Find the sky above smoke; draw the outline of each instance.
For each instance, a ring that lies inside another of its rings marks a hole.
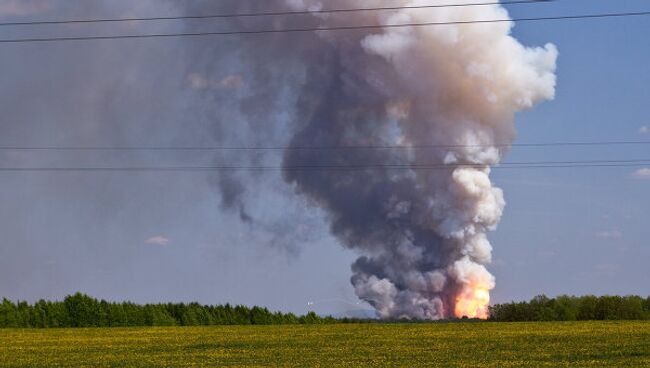
[[[328,313],[357,308],[357,295],[391,316],[416,313],[389,306],[415,290],[429,302],[446,293],[439,290],[419,291],[417,278],[430,277],[429,285],[458,288],[464,284],[437,259],[420,260],[419,244],[442,244],[443,230],[425,232],[422,228],[453,217],[415,221],[430,209],[421,201],[452,178],[462,183],[465,173],[432,177],[395,172],[321,173],[276,170],[271,172],[183,173],[3,173],[0,177],[0,295],[15,299],[55,298],[79,290],[110,299],[143,301],[184,300],[261,304],[280,309],[305,311],[308,301],[324,301],[312,307]],[[527,98],[510,98],[516,106],[487,114],[487,121],[507,121],[493,137],[467,137],[446,127],[446,116],[486,116],[473,104],[442,111],[434,104],[436,88],[453,89],[455,77],[440,60],[471,57],[445,45],[446,30],[390,31],[384,38],[353,34],[301,34],[265,36],[2,45],[0,142],[4,145],[91,146],[205,146],[222,144],[256,146],[363,144],[421,140],[512,139],[515,135],[507,115],[527,106]],[[604,172],[492,172],[508,203],[499,230],[489,235],[495,251],[491,268],[499,283],[494,292],[497,301],[528,297],[537,293],[643,293],[648,280],[638,259],[649,254],[643,231],[648,185],[640,171],[615,169]],[[521,141],[640,139],[647,115],[643,79],[627,71],[648,69],[631,56],[648,52],[630,47],[616,38],[635,39],[612,20],[598,23],[517,25],[513,35],[526,46],[542,46],[552,41],[560,51],[557,100],[516,118]],[[436,162],[451,158],[442,152],[403,153],[367,152],[350,161],[349,154],[309,156],[311,152],[102,152],[64,153],[3,151],[0,155],[3,166],[257,165],[357,163]],[[181,8],[174,2],[78,1],[1,1],[1,19],[47,19],[259,10],[263,7],[189,1]],[[190,22],[1,29],[3,38],[59,34],[134,33],[296,25],[283,19],[267,23],[247,18],[241,24]],[[620,155],[620,151],[514,151],[507,158],[517,160]],[[494,164],[504,152],[455,152],[455,160]],[[532,70],[548,70],[553,48],[547,48],[516,66],[539,60]],[[330,190],[342,178],[369,190],[350,201],[348,189]],[[395,239],[374,231],[378,212],[392,221]],[[500,49],[492,44],[477,56],[499,66]],[[300,20],[305,25],[356,22],[349,17]],[[535,90],[536,77],[513,89],[518,96]],[[431,49],[419,51],[409,44],[410,38],[430,40]],[[402,249],[400,262],[386,263],[386,249]],[[587,12],[580,5],[557,5],[554,12]],[[541,87],[529,102],[550,98],[551,90]],[[510,7],[514,14],[543,14],[534,8]],[[483,170],[474,170],[467,181],[485,183]],[[627,24],[641,34],[649,26],[633,19]],[[367,22],[401,21],[407,14],[394,19],[363,16]],[[445,314],[436,302],[426,309],[434,316]],[[454,14],[417,12],[428,19]],[[506,99],[515,94],[503,87],[494,89]],[[629,147],[628,155],[643,157],[643,149]],[[488,256],[475,254],[473,264],[482,265]],[[486,97],[486,91],[471,91],[470,98]],[[493,30],[505,38],[508,24]],[[354,204],[391,207],[355,209]],[[378,247],[378,237],[392,246]],[[352,262],[356,283],[350,285]],[[607,8],[600,1],[592,11]],[[435,65],[424,78],[426,65]],[[391,272],[409,277],[400,281]],[[461,16],[479,17],[465,10]],[[475,73],[486,73],[478,64]]]

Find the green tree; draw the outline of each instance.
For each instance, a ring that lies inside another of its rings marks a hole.
[[[0,304],[0,326],[4,328],[18,327],[17,314],[16,316],[17,310],[16,306],[12,302],[7,299],[3,299],[2,304]]]
[[[100,311],[99,303],[94,299],[84,294],[78,293],[72,296],[69,296],[64,299],[64,303],[71,322],[71,326],[76,327],[94,327],[98,326],[99,316],[99,309]]]

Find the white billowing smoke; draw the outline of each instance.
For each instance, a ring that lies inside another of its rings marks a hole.
[[[371,304],[382,318],[438,319],[464,316],[486,318],[490,292],[496,280],[487,270],[493,248],[485,235],[497,227],[505,205],[502,191],[490,183],[490,167],[499,163],[516,134],[514,124],[515,113],[554,97],[557,50],[551,43],[539,48],[526,48],[510,35],[514,23],[510,22],[315,32],[281,40],[279,34],[257,42],[243,53],[242,60],[267,77],[251,81],[251,88],[262,91],[287,86],[297,90],[295,100],[283,98],[284,108],[292,117],[290,148],[284,153],[284,179],[327,213],[331,231],[343,245],[356,251],[360,256],[352,266],[352,283],[357,296]],[[508,13],[501,5],[487,5],[341,14],[316,14],[308,18],[308,25],[324,27],[508,19]],[[284,0],[291,9],[314,11],[330,5],[317,0]],[[356,166],[356,170],[294,170],[295,166]],[[337,1],[336,7],[373,7],[376,1]],[[391,6],[414,6],[431,4],[423,0],[397,0]],[[303,20],[284,20],[280,27],[304,27]],[[310,150],[303,147],[342,147],[357,146],[353,149]],[[400,146],[396,149],[358,149],[359,146]],[[417,165],[434,165],[443,169],[421,169]],[[451,5],[465,0],[450,0]],[[286,70],[296,68],[293,76]]]
[[[397,155],[402,163],[448,165],[444,170],[377,171],[349,174],[321,174],[289,172],[286,177],[330,212],[333,233],[363,256],[354,264],[352,282],[358,296],[375,307],[380,317],[437,319],[462,316],[486,318],[490,289],[495,287],[495,280],[485,267],[491,260],[492,247],[485,234],[498,226],[505,204],[502,191],[494,187],[489,178],[490,166],[498,164],[515,135],[514,113],[554,97],[557,50],[551,43],[542,48],[526,48],[510,35],[512,22],[499,23],[395,28],[358,32],[320,34],[324,41],[338,50],[338,74],[322,76],[339,82],[321,81],[323,111],[312,114],[309,126],[294,138],[294,145],[330,145],[368,142],[405,146],[404,150],[396,152],[362,152],[370,162],[391,164]],[[508,18],[507,10],[498,5],[422,9],[408,9],[386,13],[364,13],[355,16],[352,24],[395,24]],[[289,1],[296,9],[320,9],[321,1]],[[305,161],[304,153],[291,151],[286,154],[287,165]],[[337,164],[359,162],[348,152],[330,158]],[[428,1],[399,1],[400,6],[426,5]],[[322,17],[322,25],[337,25],[330,17]],[[409,147],[427,145],[439,147],[427,149]]]

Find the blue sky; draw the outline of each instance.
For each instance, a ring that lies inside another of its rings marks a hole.
[[[650,204],[650,180],[637,179],[633,174],[638,168],[584,168],[580,169],[550,169],[495,172],[493,180],[505,190],[508,205],[503,220],[497,232],[492,235],[496,261],[493,268],[499,282],[493,296],[496,301],[527,298],[539,293],[550,294],[647,294],[650,277],[646,263],[650,254],[648,241],[647,210]],[[518,117],[519,142],[612,141],[634,141],[650,139],[642,127],[650,125],[650,50],[646,37],[650,32],[650,23],[646,17],[583,21],[561,21],[517,24],[513,34],[524,43],[530,45],[553,42],[560,50],[556,99]],[[650,157],[650,145],[635,146],[514,148],[508,161],[557,161],[615,159],[641,159]],[[581,14],[647,10],[649,5],[647,1],[558,1],[554,4],[510,7],[513,17],[539,16],[558,14]]]
[[[359,308],[349,281],[353,253],[344,249],[330,236],[318,210],[307,211],[303,200],[287,203],[278,198],[253,195],[249,207],[264,224],[254,232],[235,215],[219,211],[219,195],[213,189],[215,178],[199,174],[171,174],[156,175],[3,175],[0,179],[0,234],[0,295],[15,299],[58,298],[78,290],[107,299],[146,302],[183,300],[216,303],[262,304],[275,309],[330,313]],[[4,72],[0,85],[1,100],[0,143],[7,145],[74,145],[81,141],[91,145],[167,145],[171,142],[204,142],[210,135],[209,116],[187,115],[184,109],[165,105],[166,100],[179,101],[183,108],[205,102],[200,95],[177,93],[187,86],[187,71],[210,67],[197,63],[187,66],[182,49],[170,47],[167,40],[151,40],[144,43],[69,45],[5,45],[0,51],[0,66]],[[492,297],[495,302],[526,299],[539,294],[648,294],[650,245],[648,241],[648,209],[650,205],[650,179],[633,175],[637,167],[518,170],[494,170],[493,179],[504,190],[507,205],[501,225],[490,237],[494,247],[494,263],[490,268],[498,280]],[[557,98],[518,116],[518,143],[581,141],[650,141],[650,135],[641,128],[650,126],[650,17],[517,23],[513,34],[527,47],[554,43],[559,49]],[[514,148],[506,161],[558,161],[650,158],[650,145],[630,146]],[[559,0],[554,3],[508,6],[514,17],[650,10],[650,1]],[[37,153],[1,153],[3,164],[41,165],[156,162],[162,157],[88,154],[83,157]],[[4,19],[99,15],[122,15],[131,2],[113,0],[93,10],[64,1],[58,9],[31,7],[37,14],[5,14]],[[149,15],[160,3],[143,1],[134,11]],[[15,10],[14,1],[0,0],[0,10]],[[280,245],[295,239],[304,244],[297,249]],[[272,212],[282,209],[287,221],[274,220]],[[1,30],[3,37],[16,37],[17,30]],[[282,182],[258,183],[260,191]],[[211,156],[190,158],[213,164]],[[182,162],[188,158],[164,156],[166,160]],[[276,234],[285,232],[293,234],[286,240]],[[138,100],[153,96],[144,107]]]

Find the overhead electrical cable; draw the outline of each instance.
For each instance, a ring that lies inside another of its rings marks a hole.
[[[437,149],[472,148],[483,148],[536,147],[544,148],[544,147],[621,146],[650,145],[650,141],[576,141],[568,142],[545,142],[480,144],[450,144],[378,145],[302,146],[181,146],[66,146],[0,146],[0,151],[245,151],[306,150],[384,150]]]
[[[355,165],[306,165],[272,166],[219,165],[211,166],[145,166],[123,167],[39,167],[0,167],[0,172],[109,172],[146,172],[201,171],[222,171],[239,170],[262,171],[319,171],[323,170],[350,171],[360,171],[377,169],[388,170],[447,170],[459,168],[483,168],[490,167],[494,169],[522,169],[545,168],[577,168],[600,167],[635,167],[649,165],[650,159],[643,159],[639,160],[602,160],[580,161],[553,161],[501,163],[497,165],[477,164],[468,163],[464,164],[403,164]]]
[[[496,5],[516,5],[546,3],[550,3],[557,0],[517,0],[513,1],[495,2],[448,4],[418,5],[356,8],[340,9],[325,9],[308,11],[287,11],[265,12],[239,13],[198,15],[166,16],[142,17],[114,18],[77,19],[61,20],[20,21],[10,22],[0,22],[0,27],[10,26],[57,25],[70,24],[107,23],[149,21],[183,20],[202,19],[215,19],[272,16],[285,16],[306,15],[347,13],[379,11],[408,10],[438,8],[465,7]]]
[[[452,25],[487,24],[491,23],[547,21],[562,20],[577,20],[630,17],[650,16],[650,10],[641,12],[609,13],[574,15],[565,15],[541,17],[531,17],[469,20],[465,21],[431,22],[376,25],[361,25],[326,27],[314,27],[279,29],[249,30],[218,31],[210,32],[191,32],[169,33],[112,35],[84,36],[38,37],[11,39],[0,39],[0,43],[23,43],[46,42],[89,41],[135,39],[170,38],[185,37],[216,36],[241,35],[255,35],[289,33],[297,33],[327,31],[358,30],[383,29],[411,27],[422,27]]]
[[[114,167],[106,167],[100,168],[90,167],[68,168],[39,168],[0,168],[0,173],[15,172],[13,173],[24,172],[112,172],[201,172],[244,170],[249,171],[276,171],[280,170],[285,171],[358,171],[367,170],[372,168],[363,169],[345,168],[321,168],[317,169],[311,168],[287,168],[281,169],[261,168],[209,167],[136,167],[132,168]],[[640,164],[590,164],[588,165],[542,165],[520,166],[500,166],[492,167],[493,170],[510,169],[548,169],[587,168],[609,168],[638,167],[645,166]],[[411,170],[415,171],[434,170],[449,170],[455,167],[416,167],[412,168],[402,167],[403,168],[394,167],[389,170]],[[463,166],[470,168],[475,168],[477,167]]]

